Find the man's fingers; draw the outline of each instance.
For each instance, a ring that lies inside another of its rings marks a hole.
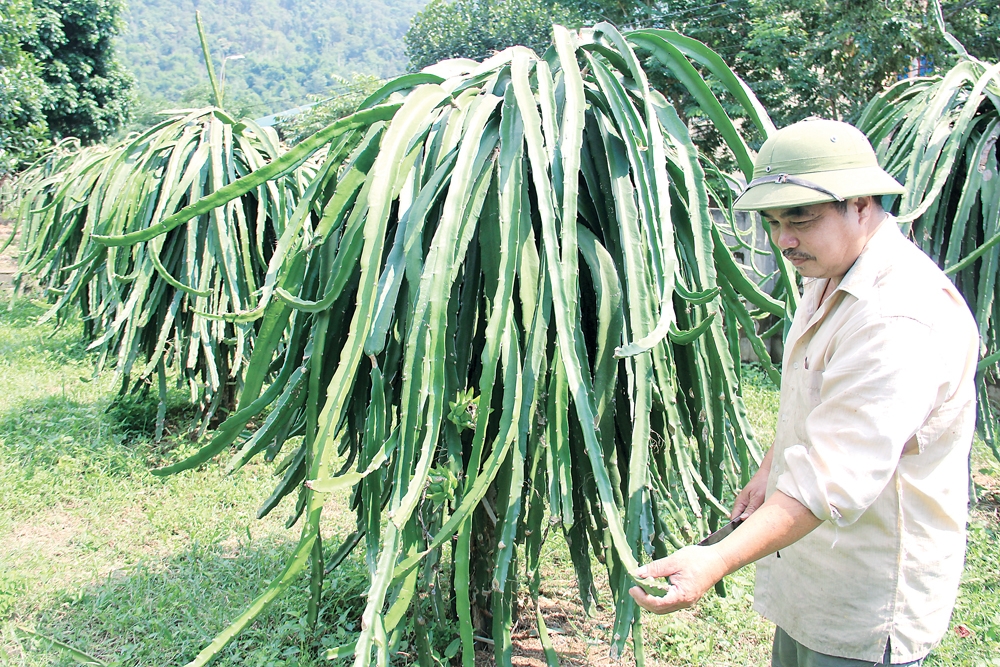
[[[731,518],[735,520],[737,518],[744,520],[750,516],[759,506],[752,503],[748,503],[739,508],[734,508],[734,512]]]
[[[748,503],[746,502],[740,497],[735,502],[730,515],[730,519],[733,520],[742,515],[744,511],[748,506]]]
[[[763,494],[754,492],[748,492],[745,488],[736,499],[730,517],[732,519],[740,518],[745,519],[762,506],[764,499]]]
[[[638,586],[629,589],[629,594],[633,597],[638,605],[647,611],[658,614],[665,614],[680,610],[691,606],[692,603],[682,599],[678,589],[674,586],[670,586],[666,595],[662,597],[651,596]]]
[[[762,476],[763,468],[755,474],[743,489],[737,494],[730,517],[733,519],[739,517],[744,519],[754,512],[763,504],[766,493],[766,472]]]
[[[734,519],[742,515],[751,503],[752,501],[751,495],[748,487],[744,487],[737,496],[734,503],[730,518]]]
[[[669,557],[654,561],[641,566],[637,572],[638,576],[646,577],[661,578],[668,577],[677,572],[677,568],[671,564],[671,559]]]

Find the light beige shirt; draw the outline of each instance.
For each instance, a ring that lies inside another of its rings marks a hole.
[[[892,217],[886,218],[832,295],[819,305],[827,279],[809,280],[785,344],[779,416],[766,494],[779,490],[808,507],[824,523],[803,539],[757,562],[755,608],[802,644],[823,654],[879,662],[890,639],[893,663],[913,661],[925,656],[946,632],[963,568],[968,497],[968,456],[976,419],[974,379],[979,347],[977,327],[961,295],[932,261],[902,235]]]

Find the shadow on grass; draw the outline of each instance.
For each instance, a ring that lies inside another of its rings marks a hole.
[[[58,640],[106,662],[124,666],[181,665],[193,659],[220,632],[236,619],[281,571],[294,545],[288,540],[268,539],[236,546],[195,544],[170,558],[115,571],[96,584],[65,592],[49,607],[39,610],[32,620],[35,631]],[[303,575],[223,651],[215,665],[279,666],[284,665],[330,665],[322,657],[324,649],[353,641],[360,629],[355,625],[365,604],[363,594],[367,587],[367,570],[352,558],[326,577],[320,620],[314,629],[305,620],[308,572]],[[8,641],[4,648],[17,666],[74,665],[70,657],[48,649],[41,642],[22,641],[20,648]]]

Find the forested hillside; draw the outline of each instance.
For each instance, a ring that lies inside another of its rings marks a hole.
[[[411,18],[427,0],[128,0],[121,50],[124,61],[136,76],[140,105],[147,110],[178,104],[208,101],[208,85],[195,26],[195,10],[200,11],[219,74],[223,57],[243,55],[241,59],[228,58],[225,69],[227,105],[257,116],[306,103],[308,94],[320,94],[339,84],[335,76],[349,77],[356,72],[386,77],[404,72],[406,65],[402,39]]]

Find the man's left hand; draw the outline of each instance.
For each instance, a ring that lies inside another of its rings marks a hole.
[[[692,606],[717,582],[727,573],[726,563],[711,546],[689,546],[679,550],[668,557],[650,563],[640,568],[637,573],[641,577],[660,577],[669,578],[670,584],[667,594],[661,598],[647,594],[643,589],[637,586],[630,589],[629,593],[644,610],[659,614],[665,614]]]

